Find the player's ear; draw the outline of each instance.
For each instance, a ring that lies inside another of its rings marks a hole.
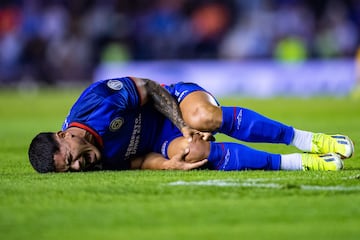
[[[55,134],[60,138],[65,138],[66,132],[64,131],[59,131]]]

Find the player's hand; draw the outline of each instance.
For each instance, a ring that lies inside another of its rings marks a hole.
[[[197,134],[200,135],[203,140],[208,141],[214,141],[215,139],[213,135],[209,132],[202,132],[192,128],[188,126],[186,126],[182,128],[181,131],[182,132],[184,137],[190,142],[192,141],[193,136]]]
[[[188,162],[185,161],[185,156],[189,153],[189,149],[187,147],[185,150],[175,155],[170,159],[165,162],[165,169],[174,170],[189,170],[198,168],[202,166],[206,163],[207,163],[207,159],[204,159],[197,162],[192,163]]]

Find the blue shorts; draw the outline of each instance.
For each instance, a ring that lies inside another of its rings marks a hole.
[[[177,101],[180,104],[183,99],[188,95],[193,92],[198,91],[202,91],[207,93],[211,95],[215,100],[218,105],[220,105],[219,104],[215,97],[210,93],[203,88],[198,85],[194,83],[191,83],[179,82],[174,84],[168,85],[163,85],[169,92]]]

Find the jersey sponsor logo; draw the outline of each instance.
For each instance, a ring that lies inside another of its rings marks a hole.
[[[124,120],[124,119],[120,117],[113,119],[110,124],[109,126],[109,130],[112,132],[114,132],[121,128],[122,124],[123,126]]]
[[[127,150],[125,154],[125,159],[127,159],[133,155],[135,155],[137,152],[139,143],[140,143],[141,124],[142,120],[142,116],[140,113],[136,119],[135,118],[134,126],[131,138]]]
[[[222,168],[224,169],[222,170],[225,170],[229,162],[231,154],[229,150],[228,148],[225,156],[224,159],[225,160]]]
[[[122,89],[123,85],[123,83],[119,80],[109,80],[107,83],[107,85],[110,89],[117,90],[117,91],[121,89]]]
[[[242,108],[237,116],[237,130],[239,130],[241,125],[242,120],[242,116],[243,112],[242,114]]]

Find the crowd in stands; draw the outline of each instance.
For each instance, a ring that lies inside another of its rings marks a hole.
[[[200,59],[231,59],[238,60],[275,59],[281,61],[300,61],[311,59],[350,58],[354,56],[360,41],[360,1],[353,0],[169,0],[2,0],[0,4],[0,84],[7,84],[28,79],[48,84],[64,81],[91,79],[94,68],[99,64],[105,62],[144,60]]]

